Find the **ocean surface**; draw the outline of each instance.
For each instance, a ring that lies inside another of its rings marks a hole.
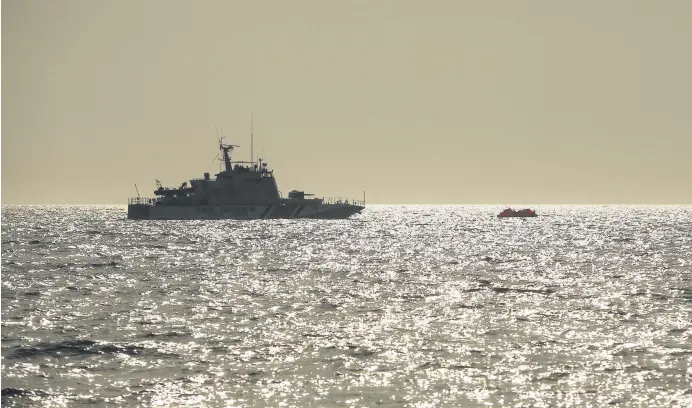
[[[606,206],[539,206],[534,219],[497,219],[501,206],[381,206],[372,206],[348,220],[177,221],[129,221],[124,206],[56,207],[2,207],[2,404],[9,407],[120,406],[345,407],[557,407],[566,406],[691,407],[692,398],[692,206],[646,207]]]

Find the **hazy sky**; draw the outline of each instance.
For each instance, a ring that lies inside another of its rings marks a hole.
[[[365,189],[369,203],[692,203],[692,1],[686,0],[437,0],[243,1],[14,0],[2,2],[2,204],[125,204],[138,185],[142,195],[153,196],[154,178],[171,187],[220,167],[210,164],[217,153],[215,125],[239,148],[238,159],[249,159],[250,114],[255,116],[255,153],[263,154],[276,174],[280,190],[302,189],[319,195],[360,197]]]

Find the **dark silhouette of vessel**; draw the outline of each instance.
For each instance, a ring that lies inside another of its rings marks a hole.
[[[342,219],[361,212],[366,202],[341,198],[312,198],[313,195],[297,190],[290,191],[287,198],[283,198],[278,188],[273,170],[268,169],[267,162],[259,158],[256,163],[251,155],[251,162],[231,161],[231,153],[237,145],[224,145],[222,137],[219,141],[219,150],[226,168],[211,178],[208,172],[203,177],[184,182],[178,188],[165,188],[156,180],[157,188],[154,192],[156,198],[133,197],[128,200],[128,219],[167,220],[213,219],[265,219],[288,218],[321,218]]]

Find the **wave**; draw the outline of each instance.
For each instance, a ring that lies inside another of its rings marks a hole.
[[[12,348],[7,357],[9,359],[17,359],[37,357],[47,357],[84,356],[110,354],[124,354],[132,356],[139,355],[148,355],[155,354],[161,356],[172,356],[155,350],[132,344],[120,345],[89,340],[76,340],[66,340],[54,342],[43,342],[30,346],[16,346]]]

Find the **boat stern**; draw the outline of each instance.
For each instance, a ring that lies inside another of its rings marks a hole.
[[[150,219],[151,215],[150,211],[153,206],[154,199],[138,197],[134,197],[129,199],[128,204],[128,212],[127,219]]]
[[[343,219],[351,217],[352,215],[359,214],[365,207],[361,204],[333,203],[335,204],[323,204],[319,209],[319,210],[305,215],[300,218],[328,219]]]

